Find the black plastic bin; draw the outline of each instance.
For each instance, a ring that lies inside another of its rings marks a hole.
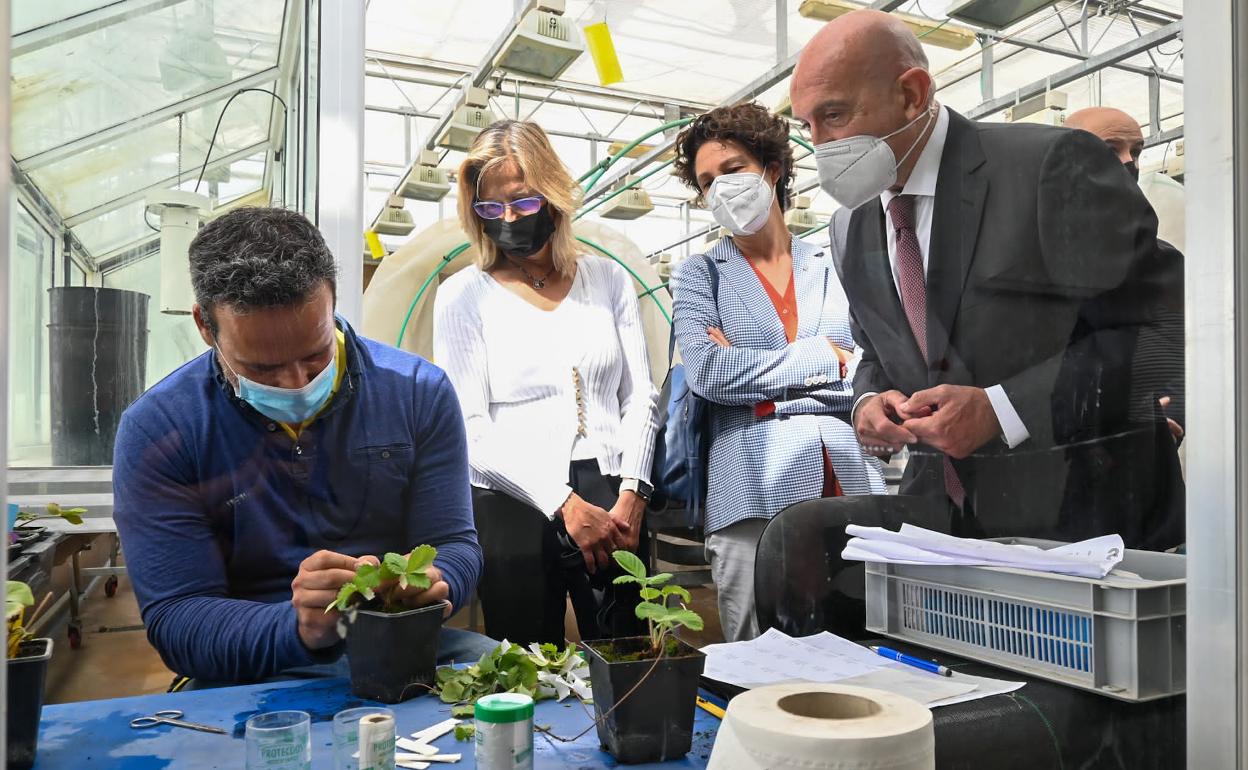
[[[50,289],[51,321],[49,325],[52,459],[54,465],[112,465],[115,434],[123,411],[144,391],[148,340],[148,295],[123,289],[86,287],[57,287]]]

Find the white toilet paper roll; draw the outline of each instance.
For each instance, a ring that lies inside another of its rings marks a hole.
[[[931,710],[916,701],[887,692],[853,686],[796,683],[756,688],[737,696],[729,704],[710,758],[708,770],[779,770],[787,767],[805,770],[935,770],[934,737]]]

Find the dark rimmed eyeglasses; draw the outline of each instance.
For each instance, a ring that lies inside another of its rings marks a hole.
[[[473,209],[478,216],[483,219],[492,220],[503,217],[509,207],[520,217],[525,217],[537,213],[541,207],[545,197],[537,195],[507,202],[491,201],[478,201],[473,203]]]

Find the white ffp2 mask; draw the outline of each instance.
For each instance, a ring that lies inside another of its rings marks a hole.
[[[764,176],[749,172],[722,174],[712,182],[706,198],[716,222],[736,235],[751,235],[757,233],[766,224],[774,197],[774,191]]]
[[[854,209],[881,194],[896,182],[896,172],[918,145],[919,140],[935,118],[934,110],[930,109],[918,115],[907,124],[883,137],[860,135],[824,143],[815,147],[815,158],[821,188],[844,207]],[[899,162],[885,140],[911,127],[926,115],[930,119]]]

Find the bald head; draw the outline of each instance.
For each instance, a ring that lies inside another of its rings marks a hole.
[[[1084,130],[1095,135],[1107,143],[1124,164],[1137,161],[1144,147],[1144,139],[1139,123],[1124,111],[1115,108],[1098,106],[1078,110],[1066,118],[1065,127]]]
[[[909,156],[898,169],[898,181],[903,183],[923,146],[931,122],[919,119],[934,104],[934,86],[925,52],[917,38],[902,21],[886,13],[866,9],[848,13],[826,24],[802,50],[789,88],[794,116],[807,125],[816,144],[858,135],[883,136],[898,159]]]
[[[865,9],[846,14],[827,23],[804,48],[795,71],[794,80],[807,68],[820,69],[829,64],[858,63],[858,69],[892,79],[910,68],[928,69],[929,64],[919,40],[902,21],[888,13]]]

